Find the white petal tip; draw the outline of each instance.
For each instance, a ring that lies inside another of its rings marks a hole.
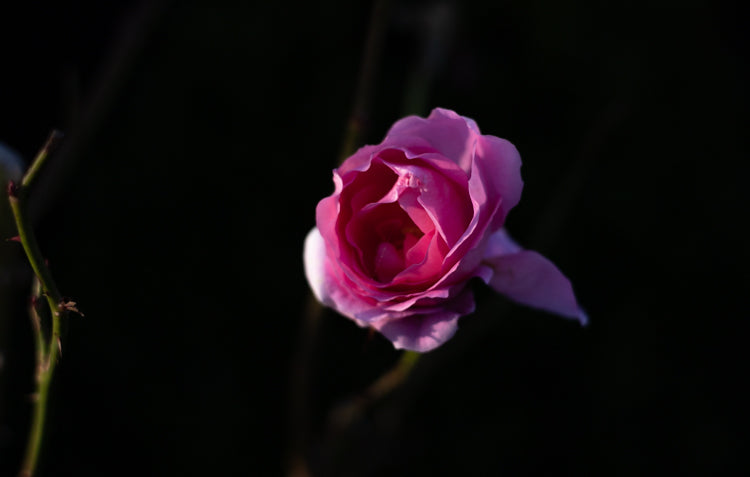
[[[326,303],[325,298],[325,244],[322,236],[315,226],[307,235],[304,244],[303,260],[306,278],[317,300],[324,304]]]

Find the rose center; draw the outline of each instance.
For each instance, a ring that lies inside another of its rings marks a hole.
[[[402,250],[409,247],[408,242],[415,242],[425,234],[410,220],[402,218],[394,218],[383,221],[375,227],[377,235],[381,243],[388,243],[392,245],[398,250]]]
[[[378,242],[373,258],[372,270],[375,278],[381,282],[388,282],[407,267],[407,252],[425,235],[408,217],[404,215],[383,220],[375,226],[375,233]]]

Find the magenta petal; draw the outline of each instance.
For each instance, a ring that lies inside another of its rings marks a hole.
[[[459,318],[474,311],[474,299],[470,291],[466,290],[445,309],[437,312],[425,314],[417,314],[382,323],[375,323],[371,325],[392,342],[395,348],[422,352],[426,352],[438,347],[450,339],[456,332]]]
[[[416,226],[420,229],[422,233],[426,234],[435,229],[436,225],[425,210],[423,206],[418,202],[419,195],[416,190],[405,191],[399,198],[398,202],[401,207],[409,216]]]
[[[510,237],[505,228],[502,228],[490,236],[485,253],[485,256],[489,258],[520,252],[523,249]]]
[[[584,326],[587,322],[588,318],[578,305],[570,282],[554,264],[537,252],[526,250],[485,259],[487,263],[494,268],[494,274],[488,283],[492,288],[511,299],[522,304],[537,308],[569,318],[578,319]]]
[[[474,144],[479,136],[479,130],[474,121],[459,115],[452,111],[440,108],[435,108],[427,119],[411,115],[396,122],[387,133],[386,140],[398,138],[398,142],[407,144],[415,139],[425,140],[440,153],[446,157],[451,159],[465,171],[469,171]]]
[[[308,234],[305,240],[303,258],[306,277],[315,296],[322,304],[332,307],[340,313],[351,318],[360,326],[367,326],[366,320],[373,314],[373,319],[381,317],[382,313],[368,313],[375,309],[373,301],[369,302],[353,293],[351,287],[347,286],[341,270],[336,268],[335,262],[328,259],[325,242],[318,228],[313,228]]]
[[[499,191],[501,195],[500,213],[493,218],[493,224],[495,228],[502,225],[509,211],[519,203],[523,187],[523,183],[520,172],[521,166],[521,160],[520,155],[514,145],[507,140],[488,135],[484,135],[477,143],[476,160],[476,166],[486,182],[484,186],[492,191]]]
[[[398,252],[393,244],[387,242],[379,243],[375,257],[374,270],[375,276],[378,281],[385,283],[390,282],[404,267],[404,262],[403,255]]]

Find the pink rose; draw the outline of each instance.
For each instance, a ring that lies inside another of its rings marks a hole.
[[[427,119],[411,116],[395,122],[380,145],[362,147],[333,172],[335,192],[318,203],[316,217],[317,226],[306,237],[304,255],[306,276],[315,295],[324,304],[364,326],[378,330],[398,348],[424,352],[441,345],[455,334],[458,318],[474,311],[474,298],[467,284],[471,278],[478,277],[497,291],[518,302],[585,322],[586,316],[577,304],[570,282],[551,262],[536,252],[523,250],[505,232],[503,225],[508,213],[519,201],[523,184],[520,174],[521,161],[517,149],[507,140],[481,134],[475,122],[452,111],[438,108]]]

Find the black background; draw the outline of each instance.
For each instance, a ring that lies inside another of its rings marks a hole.
[[[592,320],[589,328],[512,304],[480,287],[477,314],[463,319],[456,339],[422,358],[409,382],[337,438],[324,432],[324,416],[331,405],[359,391],[399,356],[390,345],[331,312],[323,316],[309,398],[313,430],[308,459],[315,475],[635,475],[691,472],[725,475],[736,471],[743,447],[739,412],[746,357],[740,323],[747,319],[747,202],[742,190],[748,178],[747,127],[747,8],[712,2],[467,1],[443,4],[403,1],[392,4],[365,142],[377,143],[394,120],[441,105],[475,119],[483,132],[512,140],[523,157],[524,196],[506,224],[518,241],[549,256],[571,279]],[[33,208],[40,241],[62,291],[77,300],[86,317],[71,317],[58,373],[41,475],[283,475],[288,439],[289,378],[308,294],[301,263],[302,241],[314,222],[314,204],[332,190],[331,176],[353,101],[371,7],[370,2],[26,2],[0,8],[0,139],[30,159],[54,126],[68,134],[34,193]],[[0,390],[0,475],[15,475],[27,430],[33,369],[32,335],[24,307],[30,277],[16,243],[4,246]],[[422,110],[414,111],[407,88],[416,77],[426,95]]]

